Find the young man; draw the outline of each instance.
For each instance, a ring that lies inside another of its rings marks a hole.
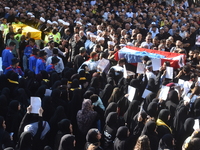
[[[12,50],[15,49],[16,44],[14,42],[10,42],[8,46],[9,47],[5,47],[7,48],[3,50],[2,55],[2,67],[3,71],[6,71],[4,70],[12,64],[12,58],[14,58],[13,53],[12,55]]]
[[[31,38],[30,40],[29,38],[29,46],[28,44],[24,50],[23,61],[23,68],[24,70],[27,69],[27,61],[32,53],[33,48],[34,48],[38,47],[35,45],[35,40]]]
[[[82,64],[85,60],[84,56],[86,55],[86,49],[83,47],[82,46],[79,50],[79,54],[75,56],[74,61],[74,68],[77,72],[78,69]]]
[[[46,67],[46,71],[49,73],[52,73],[50,72],[55,71],[55,67],[58,63],[58,62],[61,60],[56,57],[58,56],[53,56],[51,59],[51,64],[50,64]]]
[[[48,57],[46,62],[46,66],[48,66],[50,63],[51,65],[52,57],[56,56],[60,61],[58,63],[55,67],[55,71],[58,73],[61,73],[64,69],[64,64],[62,58],[61,59],[58,55],[58,49],[53,49],[53,56]]]
[[[29,58],[29,69],[34,72],[35,72],[37,59],[38,59],[39,51],[40,50],[35,48],[32,50],[32,54]]]
[[[19,65],[19,59],[18,59],[14,57],[15,58],[12,58],[11,62],[12,60],[12,64],[8,67],[6,68],[4,74],[5,74],[10,71],[12,71],[16,73],[20,76],[23,76],[24,74],[24,73],[21,69]]]
[[[45,62],[47,55],[47,53],[43,50],[44,51],[40,51],[39,56],[39,57],[36,62],[36,67],[35,74],[39,74],[41,72],[39,71],[46,70],[46,62]]]
[[[81,68],[83,65],[87,65],[90,72],[91,71],[97,71],[97,67],[99,62],[98,59],[98,54],[95,52],[91,52],[90,55],[90,60],[86,61],[79,67],[78,72],[80,72]]]

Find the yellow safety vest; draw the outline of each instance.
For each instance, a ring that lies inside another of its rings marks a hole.
[[[14,36],[15,39],[19,42],[20,42],[22,34],[18,34]]]

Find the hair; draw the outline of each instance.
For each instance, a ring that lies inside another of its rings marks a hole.
[[[90,57],[92,58],[96,55],[98,54],[95,52],[91,52]]]
[[[190,75],[190,79],[196,78],[197,76],[197,74],[193,73],[191,74]]]
[[[186,66],[183,67],[183,70],[187,73],[191,72],[190,71],[190,67],[186,65]]]
[[[118,62],[118,64],[125,63],[127,62],[125,58],[121,58]]]
[[[150,142],[148,136],[147,135],[143,135],[139,137],[134,148],[134,150],[151,150],[150,146]]]
[[[35,43],[35,39],[31,38],[29,39],[29,43],[30,41],[34,43]]]
[[[98,95],[96,94],[94,94],[90,96],[90,101],[91,99],[92,103],[95,103],[98,99]]]
[[[15,42],[11,42],[10,41],[9,46],[15,46],[17,44]]]
[[[57,32],[57,29],[53,29],[52,32],[54,34],[58,33]]]
[[[58,49],[54,48],[53,50],[53,54],[58,54]]]
[[[168,61],[163,62],[167,65],[165,66],[170,66],[170,62]]]

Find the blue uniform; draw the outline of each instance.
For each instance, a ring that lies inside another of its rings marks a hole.
[[[46,70],[46,64],[44,59],[40,58],[38,58],[36,62],[36,65],[35,74],[39,74],[41,72],[39,71]]]
[[[34,55],[33,55],[29,57],[29,69],[34,72],[35,72],[36,64],[38,58]]]
[[[24,73],[18,65],[16,68],[15,68],[11,66],[10,66],[6,68],[4,74],[5,74],[10,71],[12,71],[16,73],[21,76],[25,75],[24,74]]]
[[[14,57],[11,50],[7,48],[3,50],[2,55],[2,66],[4,71],[5,69],[5,68],[9,67],[12,63],[12,58],[14,58]]]
[[[32,53],[32,49],[37,47],[35,46],[33,46],[27,45],[25,49],[24,50],[24,56],[25,54],[28,59]]]
[[[53,71],[55,71],[55,66],[51,64],[50,64],[46,67],[46,71],[49,73]]]

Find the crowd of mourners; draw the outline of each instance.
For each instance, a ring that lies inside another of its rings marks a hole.
[[[77,0],[70,1],[63,0],[0,0],[0,53],[2,60],[2,69],[0,77],[0,150],[123,150],[200,150],[200,84],[198,80],[200,75],[200,29],[200,8],[190,0],[184,0],[180,2],[160,0]],[[184,54],[184,67],[174,68],[173,79],[166,78],[166,67],[170,67],[170,61],[165,61],[158,71],[153,71],[151,58],[147,56],[142,57],[141,61],[145,67],[144,73],[136,74],[136,66],[128,63],[126,58],[116,59],[116,55],[119,50],[127,46]],[[36,113],[32,113],[31,97],[39,97],[41,101],[41,107]],[[159,98],[160,91],[163,86],[169,87],[166,100]],[[129,100],[128,86],[134,87],[136,91],[133,99]],[[100,61],[109,61],[103,70],[98,66]],[[33,28],[40,31],[40,38],[34,38]],[[124,66],[133,73],[124,76]],[[142,98],[145,89],[151,91],[147,96]],[[25,26],[30,26],[30,32],[24,31]],[[185,83],[178,84],[181,81]]]

